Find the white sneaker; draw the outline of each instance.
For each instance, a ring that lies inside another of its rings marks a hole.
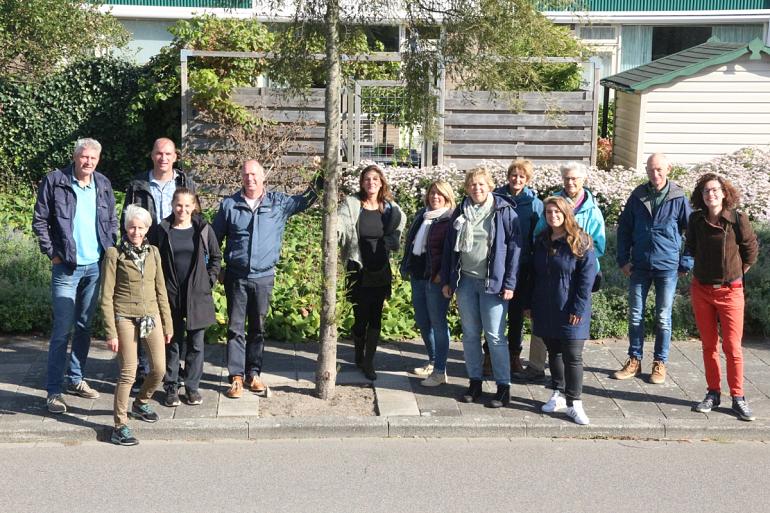
[[[558,390],[554,390],[551,397],[546,403],[541,406],[541,411],[546,413],[550,413],[562,410],[566,408],[566,399],[562,396]]]
[[[427,364],[421,367],[418,367],[413,370],[414,374],[415,374],[419,376],[428,376],[433,372],[434,366],[433,362],[428,362]]]
[[[447,384],[447,377],[445,372],[432,372],[426,379],[421,382],[421,386],[428,387],[436,387],[443,384]]]
[[[567,415],[573,419],[576,424],[583,425],[589,425],[589,419],[584,410],[581,400],[577,400],[573,401],[573,405],[567,409]]]

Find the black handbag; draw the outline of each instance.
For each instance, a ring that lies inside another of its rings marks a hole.
[[[603,279],[601,271],[600,271],[595,275],[595,279],[591,290],[592,294],[594,292],[600,291],[602,283],[602,279]]]

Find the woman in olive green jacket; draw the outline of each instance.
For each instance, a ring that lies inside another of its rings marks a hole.
[[[102,266],[102,281],[101,304],[105,325],[108,348],[118,353],[120,372],[115,394],[114,407],[114,428],[111,438],[112,442],[119,445],[135,445],[139,443],[127,425],[127,416],[150,422],[158,421],[158,416],[147,403],[162,379],[165,371],[165,344],[169,343],[173,335],[173,326],[159,252],[157,248],[149,244],[145,237],[152,221],[148,211],[136,205],[130,205],[126,208],[124,217],[125,233],[120,245],[107,249]],[[145,344],[150,361],[151,369],[129,412],[128,405],[131,387],[134,381],[137,364],[137,343]]]

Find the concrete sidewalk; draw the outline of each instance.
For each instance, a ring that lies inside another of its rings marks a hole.
[[[722,407],[704,415],[690,410],[706,393],[700,345],[697,341],[672,343],[667,380],[665,385],[651,385],[646,381],[652,358],[646,354],[642,379],[615,381],[608,376],[626,360],[626,344],[621,340],[588,341],[585,352],[584,405],[592,423],[588,426],[577,426],[563,414],[542,415],[539,408],[551,393],[541,385],[512,384],[510,407],[494,410],[479,404],[462,404],[455,400],[467,387],[460,343],[452,343],[448,368],[449,384],[435,388],[421,387],[419,378],[407,372],[424,363],[422,343],[410,342],[382,345],[375,360],[379,378],[374,383],[377,416],[345,416],[344,403],[335,417],[260,417],[260,401],[271,401],[246,392],[241,400],[224,398],[227,379],[223,345],[207,346],[201,405],[169,408],[153,403],[162,420],[154,424],[131,421],[139,439],[167,439],[403,437],[555,437],[673,439],[770,440],[770,343],[748,341],[744,347],[746,397],[759,420],[741,423],[729,412],[730,396],[723,395]],[[102,396],[94,401],[66,395],[69,412],[53,416],[46,411],[44,384],[48,340],[25,337],[0,339],[0,442],[14,442],[107,440],[111,429],[114,385],[118,363],[102,342],[94,341],[89,358],[86,379]],[[317,344],[269,343],[266,351],[264,381],[285,391],[303,393],[313,386]],[[352,364],[352,348],[345,341],[339,345],[339,384],[370,384]],[[493,393],[494,383],[485,381],[485,392]],[[163,393],[158,391],[153,400],[162,401]]]

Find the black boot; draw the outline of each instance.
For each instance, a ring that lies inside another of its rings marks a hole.
[[[486,407],[491,408],[498,408],[506,406],[510,403],[510,385],[501,385],[497,384],[497,391],[493,399],[486,403]]]
[[[379,340],[380,330],[371,328],[366,330],[366,334],[364,352],[361,369],[365,377],[370,380],[376,380],[377,376],[374,370],[373,362]]]
[[[365,341],[363,336],[359,336],[354,333],[353,335],[354,349],[355,353],[354,360],[356,367],[362,368],[363,359],[364,355],[364,351]]]
[[[461,398],[461,401],[465,403],[471,403],[477,401],[481,397],[482,393],[482,380],[474,380],[472,379],[467,390]]]

